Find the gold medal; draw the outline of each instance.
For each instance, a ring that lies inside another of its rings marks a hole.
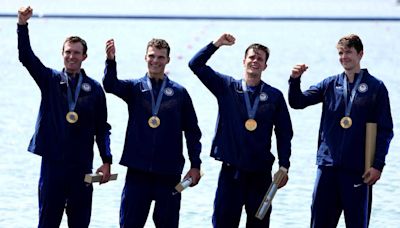
[[[245,128],[249,131],[254,131],[257,127],[257,122],[253,119],[248,119],[245,123]]]
[[[151,128],[157,128],[160,124],[160,120],[157,116],[153,116],[149,118],[148,123]]]
[[[343,117],[340,121],[340,125],[343,127],[341,128],[347,129],[351,127],[352,125],[352,119],[350,117],[347,116]]]
[[[70,123],[72,124],[77,122],[78,120],[78,114],[76,112],[72,111],[71,111],[67,113],[66,116],[66,120]]]

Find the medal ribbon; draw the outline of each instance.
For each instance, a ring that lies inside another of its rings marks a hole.
[[[67,87],[67,97],[69,109],[69,111],[74,111],[79,95],[80,92],[83,79],[83,77],[81,73],[80,72],[79,77],[77,85],[75,91],[75,96],[73,100],[72,95],[72,90],[70,86],[69,87],[68,76],[64,70],[64,76],[66,77]]]
[[[351,108],[354,100],[357,94],[357,91],[360,83],[363,76],[363,72],[361,69],[360,72],[358,76],[354,86],[351,92],[350,98],[348,102],[347,100],[348,94],[348,83],[346,75],[344,75],[344,82],[343,89],[344,87],[344,92],[345,110],[345,116],[350,116]]]
[[[256,98],[255,98],[253,106],[251,107],[249,95],[247,90],[247,86],[245,80],[242,80],[242,87],[244,94],[244,98],[248,115],[249,119],[254,119],[258,106],[260,98],[259,94]],[[263,88],[264,84],[262,83],[260,91],[260,94]]]
[[[151,96],[152,100],[152,112],[153,116],[157,116],[161,103],[162,98],[163,96],[164,90],[166,86],[167,77],[168,76],[164,75],[164,78],[159,92],[157,97],[157,101],[155,102],[154,94],[152,89],[152,85],[149,76],[147,76],[147,85],[150,91]]]

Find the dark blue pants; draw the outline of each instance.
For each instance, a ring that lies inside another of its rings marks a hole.
[[[368,201],[369,195],[368,197],[369,186],[363,183],[362,174],[356,174],[337,168],[320,166],[318,169],[313,196],[313,200],[311,210],[312,214],[311,219],[311,228],[336,228],[342,212],[344,212],[345,223],[347,228],[366,228],[368,223],[369,210]]]
[[[226,164],[223,164],[220,172],[217,191],[214,202],[214,211],[212,220],[214,228],[234,228],[239,226],[242,210],[244,205],[247,214],[246,227],[251,228],[269,228],[269,221],[271,210],[271,206],[263,220],[260,220],[255,217],[257,211],[271,183],[271,172],[244,172]]]
[[[93,189],[92,185],[89,185],[84,182],[84,174],[92,171],[85,170],[77,166],[58,161],[51,161],[42,159],[40,179],[39,182],[39,228],[52,228],[59,227],[65,209],[68,219],[68,226],[72,228],[86,228],[89,226],[91,214],[92,196]]]
[[[120,213],[120,228],[143,228],[146,222],[152,201],[155,201],[153,216],[153,220],[157,228],[177,228],[179,224],[179,217],[181,194],[172,194],[175,192],[174,188],[180,181],[180,175],[164,175],[149,173],[131,169],[128,169],[126,177],[125,184],[122,195]]]

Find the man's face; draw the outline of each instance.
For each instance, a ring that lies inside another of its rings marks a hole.
[[[69,42],[65,42],[63,50],[62,55],[64,59],[64,65],[67,72],[72,73],[79,73],[80,71],[82,62],[86,59],[87,55],[83,53],[83,45],[79,42],[73,42],[75,43]]]
[[[249,49],[243,61],[243,66],[244,64],[246,74],[250,76],[250,75],[255,76],[260,76],[261,78],[261,72],[265,70],[267,66],[266,61],[266,54],[265,52],[261,50]]]
[[[169,56],[167,54],[167,50],[166,48],[160,49],[150,46],[149,48],[148,46],[147,52],[145,58],[146,63],[147,61],[148,69],[148,73],[152,76],[162,76],[164,75],[165,67],[169,62],[170,60]]]
[[[353,47],[350,48],[342,46],[340,46],[337,48],[339,56],[339,61],[343,67],[346,71],[350,71],[356,69],[360,67],[360,62],[363,55],[363,51],[360,51],[358,54],[355,48]]]

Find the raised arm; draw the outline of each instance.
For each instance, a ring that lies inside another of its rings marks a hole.
[[[33,9],[29,6],[27,7],[21,7],[18,11],[18,24],[21,25],[26,25],[28,20],[30,19],[33,14]]]
[[[30,7],[21,7],[18,11],[17,36],[18,34],[18,48],[19,60],[28,71],[35,81],[41,90],[47,85],[47,80],[52,74],[52,70],[44,66],[39,59],[34,53],[31,47],[29,35],[28,24],[28,20],[32,17],[33,9]]]
[[[301,77],[308,68],[308,66],[304,64],[296,64],[292,69],[289,81],[289,92],[288,98],[289,104],[292,108],[297,109],[302,109],[315,104],[322,102],[323,98],[323,89],[324,85],[323,82],[311,87],[307,90],[302,93],[300,84],[301,80]]]
[[[234,44],[236,39],[235,38],[233,35],[226,33],[223,34],[212,43],[218,48],[222,46],[230,46]]]
[[[189,62],[189,67],[198,77],[202,82],[214,95],[218,95],[221,90],[221,88],[228,84],[227,82],[229,81],[228,76],[224,75],[213,70],[210,66],[206,65],[207,62],[211,57],[218,49],[220,47],[225,45],[230,46],[235,43],[235,39],[232,35],[228,34],[223,34],[214,41],[210,43],[199,51]]]
[[[106,41],[106,50],[105,48],[106,52],[107,60],[115,60],[115,53],[116,51],[114,39],[110,39]]]
[[[304,64],[297,64],[292,68],[292,72],[290,77],[296,79],[301,77],[304,72],[308,69],[308,66]]]
[[[116,50],[115,43],[113,39],[110,39],[106,41],[106,45],[105,50],[107,58],[106,61],[103,80],[103,85],[106,92],[111,93],[125,100],[129,99],[129,94],[132,94],[130,90],[131,85],[132,83],[128,80],[119,80],[117,77],[117,64],[115,60],[115,56]]]

